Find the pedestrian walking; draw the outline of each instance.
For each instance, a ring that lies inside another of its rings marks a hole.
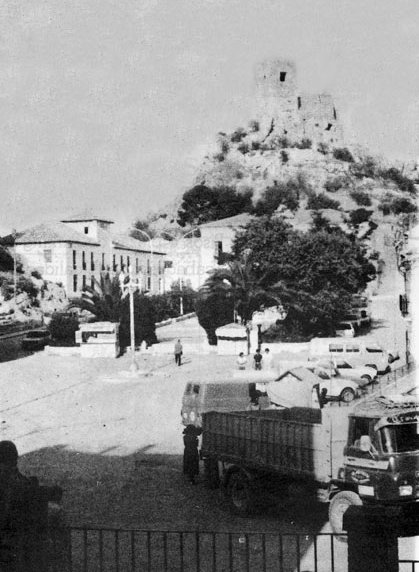
[[[255,370],[261,370],[262,368],[262,361],[263,357],[259,348],[258,348],[254,356],[254,366]]]
[[[178,339],[174,347],[175,363],[179,366],[181,366],[181,361],[183,353],[183,347],[181,343],[180,339]]]
[[[244,354],[244,352],[240,352],[239,356],[237,358],[236,363],[239,370],[245,370],[246,368],[247,362],[247,358]]]
[[[198,437],[202,432],[201,428],[191,425],[187,425],[183,432],[184,449],[183,462],[183,472],[189,480],[190,484],[196,484],[196,478],[199,474],[199,457],[198,446],[199,442]]]

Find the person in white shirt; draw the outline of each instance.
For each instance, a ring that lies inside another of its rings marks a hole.
[[[239,370],[245,370],[246,368],[247,362],[247,358],[242,351],[237,358],[236,362]]]
[[[273,365],[272,364],[273,359],[269,349],[267,347],[264,351],[263,360],[263,369],[269,370],[272,369]]]

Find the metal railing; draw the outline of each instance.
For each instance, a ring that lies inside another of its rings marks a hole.
[[[266,532],[252,533],[197,531],[147,530],[92,527],[74,527],[51,531],[49,543],[48,572],[237,572],[342,572],[347,570],[347,544],[336,536],[328,533],[310,534],[297,534]],[[400,572],[419,572],[419,561],[400,560]]]
[[[413,372],[415,368],[412,364],[406,364],[395,369],[389,373],[381,376],[373,383],[365,387],[365,390],[370,394],[379,392],[387,388],[393,383],[396,390],[397,388],[397,381],[404,377],[409,373]]]

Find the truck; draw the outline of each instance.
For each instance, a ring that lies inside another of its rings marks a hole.
[[[334,533],[341,536],[343,515],[350,505],[399,505],[412,517],[417,513],[419,494],[419,402],[409,397],[368,397],[357,405],[346,407],[305,408],[299,407],[277,410],[222,412],[203,413],[201,454],[209,487],[221,486],[231,509],[242,516],[249,515],[258,507],[262,506],[263,497],[272,495],[289,496],[292,491],[304,491],[304,496],[315,496],[319,502],[329,502],[329,522]]]

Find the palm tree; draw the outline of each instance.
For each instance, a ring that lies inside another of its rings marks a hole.
[[[235,313],[240,315],[244,323],[250,320],[254,311],[258,310],[262,305],[272,302],[276,305],[281,305],[281,290],[280,283],[268,289],[264,286],[266,275],[259,278],[255,275],[251,264],[246,257],[243,262],[237,261],[228,262],[225,267],[215,269],[211,271],[209,276],[200,291],[205,295],[218,294],[223,294],[227,297],[233,298]]]
[[[69,308],[77,308],[88,311],[95,316],[98,321],[105,321],[118,322],[120,321],[122,305],[120,283],[118,276],[111,277],[108,273],[101,273],[99,281],[94,279],[93,287],[86,286],[82,293],[81,297],[71,300]]]

